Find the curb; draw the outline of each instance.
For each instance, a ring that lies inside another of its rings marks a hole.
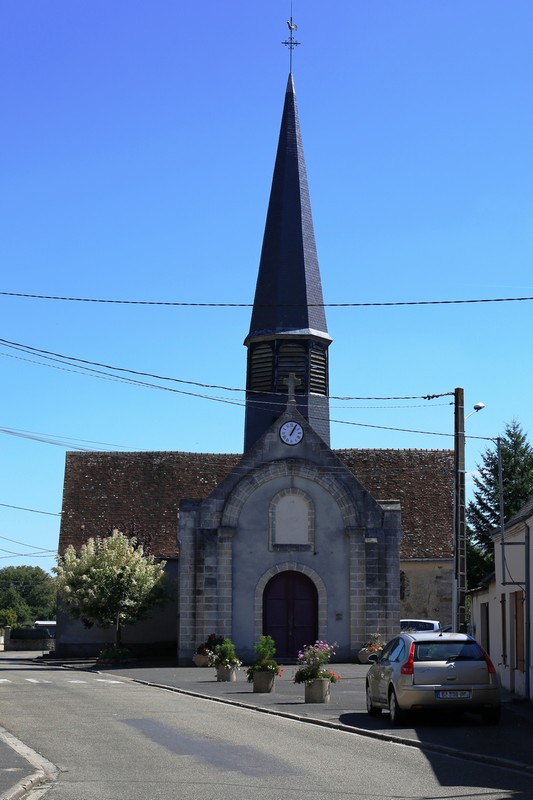
[[[31,766],[37,770],[17,783],[6,792],[0,796],[0,800],[18,800],[34,789],[45,784],[52,784],[56,779],[59,771],[55,765],[50,762],[38,753],[30,748],[5,729],[0,726],[0,737],[4,742],[21,756],[26,759]]]

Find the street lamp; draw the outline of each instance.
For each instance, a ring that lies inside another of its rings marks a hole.
[[[454,421],[454,474],[455,478],[454,499],[454,587],[452,602],[452,621],[456,631],[466,632],[466,536],[465,513],[465,441],[464,390],[457,387],[454,391],[454,404],[455,408]],[[484,408],[485,403],[479,402],[473,406],[473,411],[468,414],[466,419]]]

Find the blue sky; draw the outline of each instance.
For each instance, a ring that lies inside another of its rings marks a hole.
[[[1,292],[78,298],[201,303],[252,303],[288,68],[286,40],[290,2],[218,2],[28,0],[3,4],[0,11],[1,127],[0,236]],[[533,106],[531,101],[533,5],[530,0],[410,0],[340,0],[334,5],[316,0],[293,0],[293,18],[298,25],[294,72],[325,302],[334,304],[533,297]],[[236,404],[98,377],[13,349],[7,342],[132,370],[239,390],[245,383],[245,347],[251,308],[120,305],[1,296],[0,566],[30,564],[52,568],[58,539],[65,451],[74,448],[240,452],[243,444],[243,393],[146,379],[159,386],[230,400]],[[478,304],[329,308],[331,395],[346,397],[416,397],[464,388],[466,412],[480,400],[487,408],[467,421],[468,435],[494,438],[515,417],[533,440],[531,345],[532,301]],[[453,445],[453,407],[449,396],[436,400],[331,400],[332,446],[364,448],[447,448]],[[467,439],[467,470],[474,470],[488,441]],[[437,432],[440,436],[394,431],[388,427]]]

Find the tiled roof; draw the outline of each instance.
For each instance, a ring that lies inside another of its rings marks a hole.
[[[453,501],[454,467],[453,450],[366,450],[352,449],[334,451],[376,500],[397,499],[401,501],[403,536],[401,547],[401,559],[415,559],[453,558]]]
[[[130,535],[136,535],[153,554],[167,558],[177,555],[176,533],[178,508],[182,500],[205,499],[240,459],[241,454],[219,454],[176,452],[84,453],[67,453],[59,552],[63,552],[70,543],[78,550],[82,543],[91,536],[106,535],[115,527]],[[377,500],[400,499],[402,506],[402,519],[404,535],[401,547],[401,558],[450,558],[452,554],[453,486],[453,453],[449,451],[401,450],[349,450],[333,451]]]

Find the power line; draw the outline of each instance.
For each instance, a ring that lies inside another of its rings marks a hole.
[[[130,300],[116,299],[88,298],[31,294],[27,293],[0,292],[0,296],[32,299],[99,304],[181,307],[204,308],[254,308],[254,303],[240,303],[164,301]],[[306,307],[341,308],[388,307],[415,306],[476,304],[529,301],[533,300],[533,296],[473,299],[432,300],[410,301],[323,303],[306,303]],[[277,304],[277,306],[290,307],[300,307],[302,304]],[[256,307],[265,307],[257,304]]]
[[[207,389],[215,389],[232,392],[245,393],[246,389],[238,387],[230,387],[222,385],[193,381],[110,365],[100,362],[68,356],[63,354],[0,338],[0,343],[8,347],[31,355],[38,354],[42,357],[52,360],[61,359],[60,363],[68,364],[93,371],[92,367],[99,367],[117,372],[122,372],[141,377],[147,377]],[[454,394],[449,391],[445,392],[423,395],[397,396],[337,396],[329,395],[328,399],[341,401],[364,400],[374,400],[383,401],[414,400],[418,399],[431,400]],[[137,382],[143,385],[153,386],[154,385]],[[284,393],[279,393],[279,397],[285,397]],[[248,394],[254,394],[253,391],[248,390]],[[69,362],[78,362],[73,365]]]
[[[56,551],[49,551],[43,550],[42,552],[18,553],[14,552],[9,555],[1,556],[0,555],[0,559],[10,559],[14,557],[18,557],[45,558],[55,558],[57,554]],[[8,552],[7,550],[3,552]]]
[[[43,555],[46,553],[55,554],[55,551],[43,549],[44,548],[37,548],[36,552],[20,553],[8,550],[4,548],[0,548],[0,552],[7,553],[11,555],[17,555],[32,556]],[[23,545],[25,546],[32,547],[29,545]]]
[[[4,503],[0,502],[0,506],[3,507],[19,510],[46,515],[57,516],[61,516],[61,512],[50,512],[33,509]],[[19,544],[26,544],[15,540],[9,539],[6,537],[0,536],[0,539],[4,539]]]

